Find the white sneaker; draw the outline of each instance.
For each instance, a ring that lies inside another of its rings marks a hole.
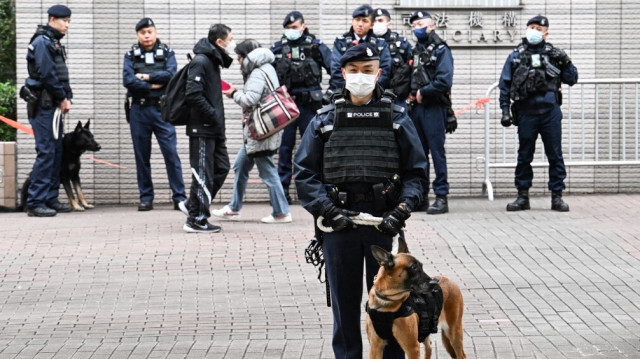
[[[270,224],[285,223],[291,223],[292,221],[292,217],[290,213],[287,213],[287,214],[275,217],[272,215],[270,215],[261,219],[261,222]]]
[[[232,211],[228,205],[226,205],[222,208],[217,210],[212,210],[212,214],[217,217],[228,220],[239,220],[241,216],[240,212],[236,212]]]

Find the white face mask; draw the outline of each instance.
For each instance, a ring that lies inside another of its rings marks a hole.
[[[231,41],[226,45],[225,50],[228,55],[233,55],[235,51],[236,45],[235,41]]]
[[[525,35],[525,38],[526,36],[528,42],[533,45],[539,44],[543,39],[543,33],[537,30],[531,28],[527,28]]]
[[[376,75],[372,75],[360,73],[346,73],[346,84],[345,88],[353,95],[361,98],[365,97],[371,94],[375,88],[376,82]]]
[[[385,34],[387,32],[388,28],[388,23],[384,22],[375,22],[373,25],[373,33],[377,36],[381,36]]]

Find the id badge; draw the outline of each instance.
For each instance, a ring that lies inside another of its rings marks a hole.
[[[292,48],[292,58],[294,59],[298,59],[300,58],[300,54],[299,47],[296,47]]]
[[[541,66],[541,59],[540,54],[533,54],[531,55],[532,67],[537,68]]]
[[[145,56],[145,64],[150,64],[150,65],[155,63],[154,58],[154,56],[152,52],[146,52],[144,56]]]

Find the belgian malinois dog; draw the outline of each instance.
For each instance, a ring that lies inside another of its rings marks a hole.
[[[423,271],[422,264],[414,257],[407,253],[399,253],[394,255],[380,247],[373,245],[371,249],[373,256],[380,264],[380,268],[369,294],[368,307],[377,311],[394,313],[399,311],[406,300],[412,295],[424,293],[430,288],[431,278]],[[443,345],[452,358],[465,359],[466,355],[463,348],[463,296],[457,284],[453,281],[445,277],[440,276],[433,279],[437,279],[442,293],[442,307],[438,320],[438,326],[441,331]],[[395,318],[392,323],[392,334],[409,359],[418,359],[420,355],[420,345],[418,338],[419,315],[414,312],[407,316]],[[388,342],[380,337],[376,331],[370,315],[366,316],[366,330],[370,346],[370,359],[382,359],[385,346]],[[432,349],[429,335],[423,341],[425,348],[425,354],[423,358],[427,359],[431,357]]]

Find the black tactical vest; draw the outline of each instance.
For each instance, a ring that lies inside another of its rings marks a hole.
[[[40,35],[44,35],[52,41],[56,50],[53,58],[55,65],[56,74],[60,82],[69,82],[69,74],[66,62],[66,51],[64,46],[60,42],[51,28],[47,26],[39,26],[37,30],[31,39],[28,51],[34,51],[31,44],[36,37]],[[28,61],[28,73],[30,78],[34,80],[40,81],[40,75],[37,70],[37,64],[33,61]]]
[[[280,54],[276,55],[276,70],[281,85],[286,85],[288,89],[294,89],[297,87],[309,87],[321,84],[322,77],[321,64],[321,55],[313,43],[314,37],[310,35],[304,35],[302,42],[291,43],[285,36],[281,40],[283,46]]]
[[[390,55],[394,64],[400,63],[404,62],[404,55],[405,50],[400,46],[402,41],[399,41],[399,34],[395,32],[390,32],[384,39],[388,47],[389,47]]]
[[[134,65],[133,65],[135,73],[151,74],[156,71],[160,71],[165,69],[167,56],[169,51],[168,46],[157,40],[157,46],[155,46],[155,50],[150,51],[146,51],[137,44],[134,44],[131,49],[134,60]]]
[[[427,47],[420,44],[416,45],[413,52],[413,59],[411,81],[411,85],[412,93],[431,82],[435,76],[437,57],[433,54],[434,50],[442,47],[447,46],[434,32],[432,36],[433,39]]]
[[[553,61],[548,54],[554,49],[551,44],[546,43],[543,49],[539,53],[535,53],[529,49],[526,43],[522,43],[517,47],[518,55],[513,61],[514,67],[510,91],[510,96],[513,101],[519,101],[535,95],[543,94],[549,91],[558,92],[561,86],[560,69]]]
[[[340,48],[340,52],[343,54],[350,48],[356,45],[354,42],[355,37],[351,32],[343,33],[343,37],[345,40],[345,46]],[[370,30],[370,34],[364,35],[369,37],[367,41],[373,45],[377,47],[378,51],[381,53],[384,48],[383,42],[377,42],[378,38],[372,35]]]
[[[383,96],[379,102],[363,106],[357,106],[347,103],[344,98],[338,98],[335,102],[335,115],[332,133],[324,147],[323,158],[323,176],[324,182],[336,185],[351,183],[379,183],[400,172],[400,161],[399,150],[394,131],[393,116],[394,99]]]

